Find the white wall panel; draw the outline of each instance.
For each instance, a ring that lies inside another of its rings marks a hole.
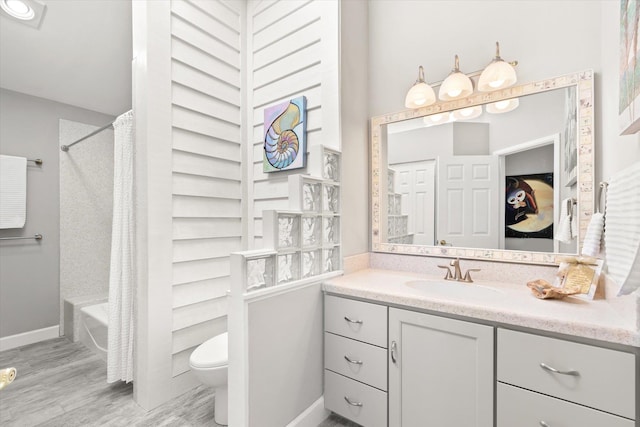
[[[253,38],[253,49],[254,53],[267,46],[301,29],[305,28],[310,24],[320,19],[321,13],[321,8],[318,0],[314,0],[303,7],[289,14],[281,16],[276,25],[268,26],[254,31]],[[255,17],[259,18],[262,14]],[[281,3],[288,3],[286,2],[278,2]]]
[[[307,46],[320,42],[321,36],[320,19],[317,20],[293,33],[255,52],[253,56],[254,66],[254,71],[259,70],[268,65],[286,56],[291,52],[295,52]]]
[[[229,103],[237,106],[241,106],[240,93],[240,88],[237,87],[218,79],[179,61],[174,60],[172,63],[172,81],[178,83],[195,88],[202,92],[216,97]]]
[[[240,237],[229,237],[231,238],[203,239],[174,240],[173,245],[173,261],[178,262],[221,257],[230,255],[228,253],[242,250],[242,245]]]
[[[223,278],[209,279],[173,286],[173,308],[194,304],[206,300],[224,297],[227,291],[230,287],[230,281],[229,277],[221,277]]]
[[[193,326],[200,323],[226,316],[227,312],[227,301],[226,297],[200,302],[199,303],[177,308],[174,309],[173,322],[173,329],[174,333],[179,330]]]
[[[174,83],[172,89],[173,104],[206,115],[211,115],[214,111],[216,117],[227,122],[239,125],[240,121],[240,108],[211,96],[201,93],[194,89],[184,86],[180,84]]]
[[[173,216],[173,241],[181,239],[203,239],[210,238],[233,237],[241,236],[241,218],[182,218]]]
[[[173,128],[173,148],[180,151],[193,153],[211,157],[238,162],[241,157],[241,148],[240,144],[225,141],[209,137],[177,128]]]
[[[227,180],[180,173],[173,173],[173,184],[174,194],[185,195],[190,195],[204,197],[226,198],[238,200],[241,199],[241,188],[240,181]]]
[[[188,371],[188,358],[192,349],[209,338],[226,330],[226,292],[230,284],[229,253],[243,249],[242,174],[242,74],[241,35],[244,7],[242,2],[211,0],[173,0],[172,5],[171,29],[172,73],[172,120],[173,267],[172,372],[175,377]]]
[[[220,3],[215,0],[204,2],[199,2],[179,0],[174,0],[172,3],[172,14],[178,16],[207,33],[217,38],[229,46],[240,52],[240,20],[235,18],[234,22],[229,22],[218,19],[202,9],[200,7],[207,3]],[[231,26],[235,24],[235,28]]]

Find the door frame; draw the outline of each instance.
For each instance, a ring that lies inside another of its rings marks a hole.
[[[505,249],[505,235],[504,231],[505,225],[505,204],[506,200],[505,189],[505,182],[506,170],[505,168],[506,156],[542,147],[553,144],[554,158],[553,164],[554,182],[554,224],[558,224],[559,220],[560,192],[560,175],[560,151],[561,133],[555,133],[549,135],[522,143],[515,146],[494,151],[492,154],[498,156],[500,181],[499,185],[500,211],[499,225],[500,229],[499,240],[499,245],[501,249]],[[554,252],[559,252],[559,242],[553,238]]]

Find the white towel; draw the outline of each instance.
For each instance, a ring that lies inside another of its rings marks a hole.
[[[26,182],[27,158],[2,155],[0,155],[0,229],[23,228],[26,221]]]
[[[605,222],[603,213],[598,212],[593,214],[587,229],[583,243],[582,256],[597,257],[601,250],[602,238],[604,230],[604,224]]]
[[[555,239],[563,243],[569,244],[575,236],[572,229],[573,229],[572,222],[576,221],[572,217],[571,212],[570,203],[572,203],[572,199],[564,199],[561,203],[561,210],[559,219],[559,223],[555,235]]]
[[[620,287],[619,295],[624,295],[635,291],[640,288],[640,191],[636,188],[640,180],[640,162],[636,162],[634,165],[620,172],[610,180],[607,192],[606,208],[605,215],[606,221],[604,234],[605,238],[606,260],[608,267],[608,274]]]

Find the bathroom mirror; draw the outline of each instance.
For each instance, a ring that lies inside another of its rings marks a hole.
[[[525,84],[489,93],[476,93],[465,99],[437,103],[423,108],[382,115],[371,119],[372,187],[372,250],[378,252],[445,256],[555,265],[558,254],[578,254],[593,208],[593,116],[593,72],[589,70]],[[564,243],[553,238],[559,230],[569,234]]]

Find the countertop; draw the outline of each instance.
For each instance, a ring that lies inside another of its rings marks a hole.
[[[625,311],[606,299],[584,300],[579,298],[569,297],[562,300],[541,300],[534,297],[526,285],[507,283],[496,281],[477,281],[471,284],[445,281],[438,277],[415,273],[385,270],[366,269],[328,280],[323,283],[323,290],[329,293],[360,298],[375,302],[384,303],[506,324],[519,326],[636,347],[640,347],[640,335],[636,318],[625,317]],[[441,290],[430,291],[428,283],[421,285],[426,289],[418,289],[405,284],[417,280],[423,280],[440,282],[435,286]],[[443,288],[449,284],[457,287],[456,292],[452,293]],[[632,311],[638,311],[638,300],[634,298]],[[480,287],[474,290],[470,287]]]

